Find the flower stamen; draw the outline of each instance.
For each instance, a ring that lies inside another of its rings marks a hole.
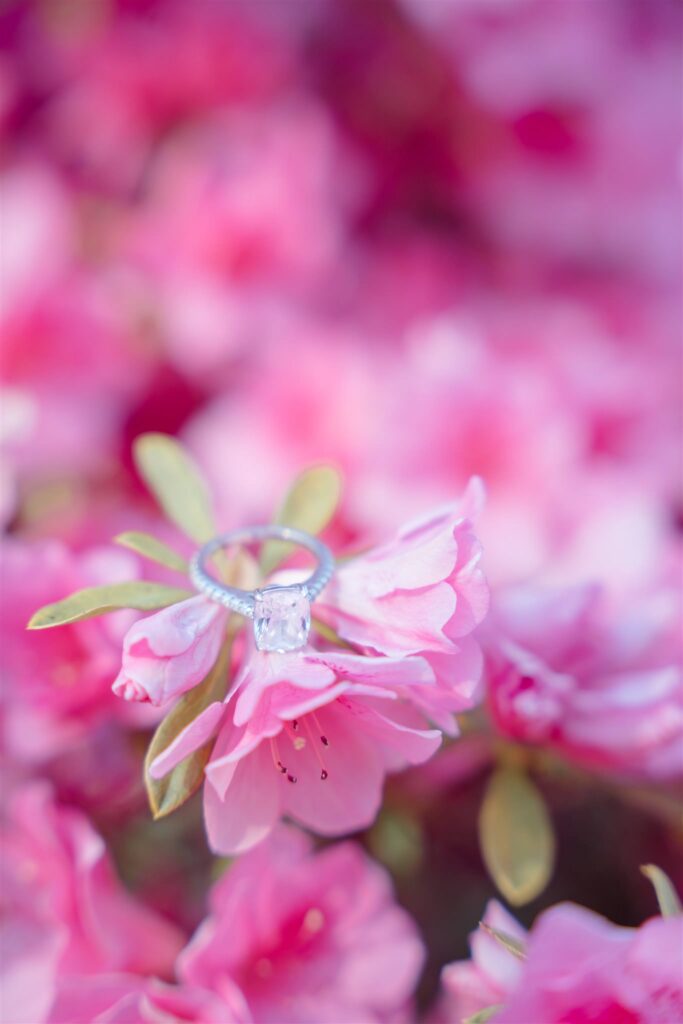
[[[319,749],[316,743],[314,734],[308,718],[304,718],[304,725],[310,736],[314,753],[321,769],[320,777],[321,781],[325,781],[329,777],[329,773]],[[316,719],[316,726],[319,727],[319,724]],[[311,716],[315,718],[315,715]]]
[[[275,767],[278,772],[282,774],[287,774],[287,768],[282,762],[279,755],[279,751],[276,740],[272,738],[270,740],[271,756]]]
[[[322,728],[318,718],[315,713],[316,712],[311,712],[311,716],[315,722],[316,728],[319,734],[320,741],[325,747],[329,747],[329,741],[326,736],[322,731]]]

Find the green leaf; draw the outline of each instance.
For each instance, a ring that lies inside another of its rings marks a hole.
[[[158,583],[143,581],[131,581],[84,589],[73,594],[61,601],[47,605],[35,612],[28,624],[27,629],[45,629],[78,621],[125,608],[143,611],[151,611],[172,605],[193,596],[193,592],[184,589],[174,588]]]
[[[487,868],[498,889],[511,904],[519,906],[529,902],[541,893],[550,879],[554,867],[555,845],[553,829],[543,798],[534,783],[520,770],[505,766],[494,773],[488,785],[479,816],[480,845]]]
[[[655,865],[649,864],[641,867],[641,872],[647,877],[654,887],[662,917],[668,917],[680,915],[683,911],[681,903],[673,884],[664,871]]]
[[[341,476],[333,466],[323,464],[311,467],[303,471],[294,481],[275,519],[276,524],[297,528],[311,534],[317,534],[325,528],[332,518],[340,500],[342,487]],[[267,575],[274,571],[292,550],[293,545],[280,541],[270,541],[263,545],[260,562],[262,574]]]
[[[210,757],[214,742],[210,740],[187,757],[161,779],[153,779],[149,772],[150,765],[171,743],[184,728],[197,718],[200,713],[212,703],[223,700],[227,689],[231,643],[226,641],[215,664],[202,682],[184,695],[160,723],[151,741],[144,761],[144,779],[151,811],[155,820],[165,817],[183,805],[201,785],[204,775],[204,769]]]
[[[419,820],[404,809],[384,807],[368,837],[371,850],[374,856],[388,867],[396,875],[414,875],[424,856],[424,837]]]
[[[522,960],[526,959],[526,949],[524,943],[518,939],[501,930],[492,927],[482,920],[479,925],[479,927],[497,941],[500,945],[517,958]]]
[[[199,544],[205,543],[217,533],[208,487],[199,469],[186,449],[175,438],[159,433],[147,433],[136,438],[133,447],[134,459],[139,472],[168,518],[194,541]]]
[[[187,562],[171,548],[153,536],[143,532],[133,531],[128,531],[117,535],[114,539],[115,543],[134,551],[144,557],[173,570],[186,574],[188,570]]]
[[[471,1016],[463,1020],[463,1024],[485,1024],[504,1008],[504,1004],[496,1004],[483,1009]]]

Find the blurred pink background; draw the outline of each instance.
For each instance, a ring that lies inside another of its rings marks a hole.
[[[57,799],[67,815],[86,813],[130,890],[167,921],[145,919],[137,933],[161,928],[171,958],[202,917],[212,868],[195,805],[155,826],[149,819],[139,774],[153,713],[123,704],[111,692],[129,612],[28,638],[24,624],[35,608],[85,585],[145,575],[137,556],[108,545],[123,528],[169,533],[132,469],[130,442],[145,430],[174,433],[192,450],[214,489],[222,528],[267,519],[294,475],[312,461],[331,461],[344,472],[344,503],[327,537],[339,552],[362,549],[413,516],[458,497],[473,474],[483,477],[488,498],[478,528],[501,629],[542,657],[557,622],[553,608],[539,608],[533,623],[508,589],[530,585],[578,588],[570,616],[582,633],[581,663],[592,686],[622,669],[627,636],[640,672],[678,658],[683,497],[681,306],[681,5],[664,0],[9,0],[0,14],[0,179],[2,332],[0,466],[4,539],[1,640],[7,680],[3,701],[4,786],[23,802]],[[519,918],[528,924],[541,906],[571,898],[629,926],[652,913],[651,893],[637,866],[653,859],[680,880],[680,832],[671,815],[680,771],[680,699],[645,693],[646,741],[623,708],[549,704],[547,693],[528,713],[504,675],[491,674],[484,699],[490,721],[510,742],[545,742],[578,769],[543,782],[556,817],[560,854],[552,887]],[[435,761],[392,782],[384,818],[360,840],[387,868],[427,947],[418,1005],[429,1008],[442,964],[467,954],[467,938],[493,891],[477,853],[476,816],[491,753],[475,738],[449,747]],[[626,774],[630,796],[615,795],[613,777]],[[139,975],[167,969],[135,962]],[[605,779],[586,784],[586,769]]]

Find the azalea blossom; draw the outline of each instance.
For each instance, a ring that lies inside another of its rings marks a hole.
[[[116,877],[104,843],[80,812],[56,804],[46,783],[34,783],[17,790],[9,799],[2,826],[2,965],[3,1019],[18,1024],[42,1024],[48,1017],[62,984],[112,971],[169,976],[183,937],[175,927],[130,897]]]
[[[405,1015],[424,957],[424,948],[412,919],[395,903],[388,875],[351,842],[315,852],[309,839],[294,830],[279,828],[271,839],[232,865],[210,891],[208,915],[177,959],[174,984],[126,972],[64,981],[48,1024],[71,1024],[75,1020],[129,1024],[179,1019],[205,1024],[273,1024],[285,1020],[296,1024],[379,1023]]]
[[[225,977],[235,982],[244,996],[254,1021],[322,1022],[380,1022],[406,1007],[423,961],[423,946],[412,920],[394,902],[388,876],[355,845],[347,842],[315,853],[306,837],[291,830],[279,829],[270,840],[239,860],[218,882],[211,895],[209,915],[179,958],[179,977],[185,982],[220,994]]]
[[[126,700],[134,700],[161,705],[198,684],[214,664],[224,637],[228,614],[225,608],[201,596],[197,596],[171,606],[135,623],[128,632],[124,640],[122,669],[113,684],[114,693]]]
[[[111,681],[119,664],[121,641],[135,614],[126,610],[104,619],[92,618],[57,629],[34,633],[30,645],[25,642],[27,620],[40,607],[84,587],[128,578],[138,573],[136,558],[126,551],[92,547],[76,555],[56,540],[31,544],[15,539],[5,541],[3,553],[3,585],[0,589],[0,642],[3,652],[5,680],[2,689],[3,721],[3,745],[6,753],[26,764],[44,764],[57,755],[72,752],[77,745],[87,744],[97,730],[114,720],[121,722],[139,720],[138,712],[112,698]]]
[[[652,918],[638,928],[621,928],[579,905],[564,903],[552,907],[537,918],[527,938],[519,925],[495,903],[489,906],[484,922],[523,943],[525,960],[519,960],[490,935],[472,937],[472,962],[453,964],[444,969],[443,980],[448,994],[446,1003],[454,1012],[444,1018],[456,1024],[464,1008],[475,1007],[474,1013],[491,1006],[501,1006],[492,1018],[497,1024],[527,1024],[531,1021],[560,1024],[569,1020],[620,1021],[636,1024],[658,1024],[679,1019],[683,1011],[683,976],[681,972],[681,953],[683,949],[683,917]]]
[[[484,620],[488,607],[488,588],[480,565],[481,551],[472,523],[483,503],[482,481],[475,479],[471,481],[461,502],[402,527],[392,540],[340,565],[320,602],[321,614],[342,638],[361,650],[393,657],[421,656],[430,662],[439,684],[429,692],[411,692],[407,695],[442,728],[451,733],[457,731],[452,713],[473,706],[481,671],[480,650],[471,633]]]
[[[528,743],[546,744],[591,767],[623,774],[663,778],[683,775],[683,677],[681,673],[678,601],[671,592],[641,597],[636,607],[615,616],[598,587],[555,589],[527,587],[504,590],[497,596],[491,618],[482,634],[487,655],[487,698],[494,722],[503,733]]]
[[[178,733],[150,765],[150,775],[158,780],[209,741],[216,740],[206,772],[204,796],[206,824],[211,847],[223,853],[241,852],[264,838],[282,814],[327,835],[338,835],[368,825],[377,815],[385,773],[425,761],[441,743],[441,731],[457,732],[453,712],[474,705],[482,664],[479,648],[470,634],[485,615],[489,592],[479,563],[480,551],[469,517],[481,502],[481,486],[475,480],[460,506],[440,512],[400,532],[394,541],[344,565],[314,609],[344,637],[321,644],[288,654],[258,652],[250,640],[235,645],[236,678],[224,700],[214,700]],[[113,687],[123,699],[163,704],[200,684],[216,661],[229,617],[226,608],[198,595],[136,622],[124,640],[123,667]],[[427,728],[431,719],[440,729]]]
[[[469,937],[471,960],[454,962],[445,966],[441,973],[441,993],[434,1020],[446,1024],[463,1021],[485,1008],[503,1004],[508,994],[519,981],[523,970],[522,961],[510,953],[487,929],[495,929],[523,945],[526,940],[526,931],[509,912],[504,909],[496,900],[490,900],[482,917],[483,927],[477,928]]]
[[[159,779],[213,736],[218,736],[206,772],[204,795],[205,818],[210,845],[220,853],[241,853],[265,837],[283,813],[325,835],[338,835],[369,825],[378,811],[385,773],[423,761],[433,754],[442,740],[439,730],[427,729],[421,717],[398,699],[402,689],[427,689],[435,685],[433,672],[425,659],[368,657],[310,649],[288,655],[259,652],[252,648],[244,661],[233,688],[224,702],[213,702],[191,722],[151,764],[150,774]]]

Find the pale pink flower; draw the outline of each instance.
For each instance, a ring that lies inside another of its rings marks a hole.
[[[204,800],[206,824],[211,847],[222,853],[236,853],[247,849],[265,837],[283,813],[325,835],[339,835],[368,825],[378,812],[385,773],[426,760],[442,741],[439,731],[425,729],[421,717],[396,697],[402,690],[427,690],[435,686],[433,671],[423,658],[366,657],[307,649],[299,653],[274,654],[252,651],[246,658],[227,701],[211,703],[151,764],[151,776],[159,778],[217,733],[218,737],[206,773]]]
[[[438,688],[414,694],[419,706],[444,728],[455,731],[452,713],[473,705],[481,671],[480,651],[471,634],[484,618],[488,607],[488,589],[480,564],[481,549],[471,523],[483,501],[481,480],[472,479],[461,504],[450,506],[403,527],[392,540],[340,565],[320,604],[321,614],[340,636],[360,649],[393,657],[422,656],[431,664],[439,682]]]
[[[0,598],[0,644],[3,653],[4,683],[2,688],[3,744],[6,754],[26,764],[43,764],[55,756],[72,752],[76,746],[92,741],[98,729],[116,720],[132,722],[131,710],[111,695],[111,683],[119,664],[122,637],[134,614],[126,611],[101,618],[92,618],[56,629],[37,630],[27,637],[26,625],[32,614],[40,607],[84,587],[124,580],[138,575],[137,560],[131,553],[116,549],[90,548],[76,555],[57,541],[25,542],[9,538],[3,544]]]
[[[182,940],[176,928],[137,902],[126,892],[116,877],[103,842],[80,813],[55,804],[46,785],[35,783],[16,792],[9,801],[2,830],[2,887],[3,917],[2,944],[9,956],[3,956],[3,1012],[8,1021],[31,1024],[44,1020],[64,978],[112,971],[169,974]]]
[[[394,903],[388,875],[352,843],[339,844],[315,853],[306,837],[291,830],[280,829],[272,840],[240,859],[213,888],[210,913],[178,960],[181,981],[221,994],[226,978],[239,985],[254,1020],[264,1024],[287,1021],[293,1024],[336,1024],[340,1021],[361,1024],[382,1021],[403,1008],[412,994],[424,958],[423,945],[409,916]]]
[[[492,936],[482,928],[477,928],[470,936],[471,959],[452,963],[445,966],[441,975],[442,993],[435,1016],[435,1021],[458,1022],[472,1016],[483,1008],[503,1003],[508,993],[518,981],[522,971],[522,962],[513,956]],[[491,900],[482,919],[484,924],[523,942],[527,933],[512,916],[496,900]]]
[[[680,663],[679,611],[677,601],[668,593],[637,599],[628,610],[610,611],[598,588],[589,587],[555,590],[521,587],[501,592],[482,635],[487,657],[487,691],[490,710],[498,729],[520,741],[551,746],[589,766],[628,775],[662,778],[683,774],[683,682]]]
[[[525,1024],[537,1020],[549,1024],[563,1024],[568,1021],[623,1022],[627,1024],[662,1024],[683,1018],[683,974],[680,967],[683,954],[683,917],[650,919],[637,929],[617,927],[589,910],[570,904],[561,904],[541,914],[531,931],[527,947],[527,959],[505,1002],[504,1009],[494,1018],[497,1024]]]
[[[484,922],[524,943],[527,959],[519,960],[490,935],[480,931],[471,938],[472,960],[447,965],[442,976],[445,991],[437,1017],[453,1024],[489,1006],[502,1006],[492,1019],[498,1024],[529,1024],[540,1020],[545,1024],[565,1024],[569,1021],[593,1021],[608,1024],[654,1024],[678,1020],[683,1012],[683,974],[680,967],[683,954],[683,917],[652,918],[636,929],[619,927],[585,908],[569,903],[559,904],[540,914],[527,937],[520,925],[494,901],[488,907]]]
[[[123,661],[121,670],[113,684],[114,693],[125,699],[160,705],[196,686],[214,664],[224,637],[228,613],[224,607],[201,596],[196,596],[161,610],[134,623],[124,638]]]

